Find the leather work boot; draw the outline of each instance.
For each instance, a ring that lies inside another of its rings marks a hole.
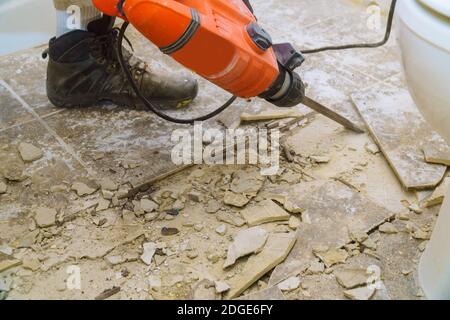
[[[100,101],[110,101],[118,105],[131,106],[143,106],[136,96],[128,82],[119,64],[116,49],[118,34],[118,29],[107,28],[100,32],[95,32],[89,26],[89,31],[76,30],[50,40],[48,52],[49,58],[47,73],[47,94],[50,101],[57,107],[91,106]],[[187,105],[196,97],[198,91],[197,80],[179,77],[171,77],[167,75],[155,75],[150,73],[145,63],[132,55],[129,51],[123,49],[125,59],[135,80],[145,97],[161,109],[177,108]]]

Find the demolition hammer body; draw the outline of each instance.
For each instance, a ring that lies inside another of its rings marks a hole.
[[[248,0],[92,0],[98,9],[107,15],[121,17],[132,25],[164,53],[169,55],[180,63],[216,85],[241,98],[252,98],[258,96],[280,107],[292,107],[302,102],[305,92],[304,84],[294,69],[300,66],[305,58],[290,44],[273,44],[270,35],[259,25]]]

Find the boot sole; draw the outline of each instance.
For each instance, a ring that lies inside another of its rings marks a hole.
[[[59,99],[48,95],[49,101],[55,106],[61,108],[66,108],[89,107],[101,102],[108,101],[120,106],[131,107],[145,107],[143,103],[140,100],[126,97],[123,97],[123,95],[114,95],[99,97],[97,95],[93,96],[87,95],[77,96],[73,96],[68,99]],[[185,107],[191,103],[194,98],[185,98],[187,99],[167,100],[155,100],[149,101],[154,104],[160,109],[164,110],[175,109],[179,109]]]

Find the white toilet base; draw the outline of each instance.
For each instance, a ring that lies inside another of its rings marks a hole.
[[[450,299],[450,214],[450,187],[449,189],[433,232],[432,237],[421,259],[419,266],[419,280],[422,288],[427,298],[435,300],[445,300]]]

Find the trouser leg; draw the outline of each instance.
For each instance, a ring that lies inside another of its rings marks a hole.
[[[58,37],[66,33],[77,29],[82,30],[87,30],[87,26],[91,21],[96,20],[101,17],[101,13],[96,9],[91,0],[53,0],[56,11],[57,22],[57,27],[56,36]]]

